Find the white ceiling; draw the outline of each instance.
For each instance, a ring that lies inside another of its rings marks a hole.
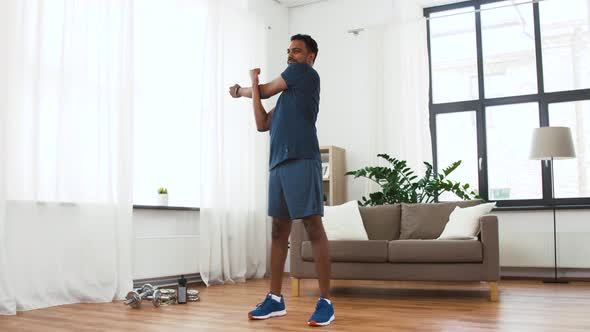
[[[312,3],[318,2],[324,0],[273,0],[289,8],[294,7],[311,4]]]
[[[277,2],[289,8],[311,4],[316,2],[325,1],[332,1],[336,2],[340,0],[274,0]],[[416,1],[423,7],[429,7],[464,1],[465,0],[397,0],[400,1]]]

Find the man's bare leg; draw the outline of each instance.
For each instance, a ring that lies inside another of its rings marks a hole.
[[[272,223],[272,235],[271,258],[271,283],[270,292],[275,295],[281,296],[282,276],[284,271],[284,267],[288,250],[288,244],[292,221],[289,219],[285,219],[273,218]]]
[[[313,215],[302,219],[303,220],[305,227],[312,244],[314,255],[314,259],[316,263],[316,269],[319,275],[319,285],[321,296],[325,298],[329,298],[330,284],[330,278],[331,280],[330,271],[331,265],[328,246],[328,241],[322,222],[321,215]]]

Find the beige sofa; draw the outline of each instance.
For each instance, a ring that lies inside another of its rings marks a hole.
[[[426,204],[399,204],[370,207],[360,207],[360,212],[369,240],[359,241],[329,241],[332,279],[366,280],[427,281],[482,281],[490,283],[490,301],[498,301],[499,259],[498,221],[495,215],[485,215],[480,218],[481,231],[477,240],[435,240],[442,232],[450,214],[456,206],[465,207],[476,205],[481,201],[463,201],[457,202]],[[300,296],[300,279],[318,279],[311,244],[301,221],[295,221],[291,235],[290,256],[290,273],[292,280],[293,296]]]

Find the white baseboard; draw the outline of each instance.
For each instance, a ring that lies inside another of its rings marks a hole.
[[[546,279],[554,277],[554,268],[548,267],[501,267],[501,271],[500,273],[501,277],[510,278],[531,278]],[[558,268],[558,277],[569,279],[586,279],[590,280],[590,268]]]
[[[168,276],[164,277],[159,277],[151,278],[137,279],[133,281],[133,288],[139,288],[143,285],[148,283],[154,286],[161,287],[178,286],[178,280],[181,276]],[[189,284],[198,283],[202,283],[203,281],[199,273],[195,273],[197,274],[192,274],[183,276],[186,278]]]

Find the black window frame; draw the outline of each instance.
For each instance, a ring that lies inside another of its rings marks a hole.
[[[470,0],[446,5],[424,8],[423,13],[426,18],[427,32],[427,42],[430,80],[429,87],[429,105],[431,140],[433,151],[433,167],[437,171],[436,114],[476,111],[478,161],[481,165],[478,170],[478,185],[480,196],[488,202],[489,198],[487,155],[487,143],[485,109],[490,106],[508,105],[534,102],[539,104],[539,126],[544,127],[549,125],[549,104],[590,100],[590,89],[569,90],[546,93],[544,87],[541,36],[540,11],[538,2],[529,3],[533,8],[536,60],[537,86],[537,93],[505,97],[485,98],[481,17],[480,10],[482,5],[505,1],[503,0]],[[430,25],[429,16],[434,13],[458,9],[472,6],[475,10],[474,14],[476,33],[478,85],[479,93],[478,99],[434,104],[433,100]],[[566,208],[575,208],[590,207],[590,197],[558,198],[552,200],[551,171],[548,163],[538,161],[542,171],[542,199],[496,200],[498,208],[510,209],[521,208],[527,210],[534,208],[542,209],[551,206]]]

